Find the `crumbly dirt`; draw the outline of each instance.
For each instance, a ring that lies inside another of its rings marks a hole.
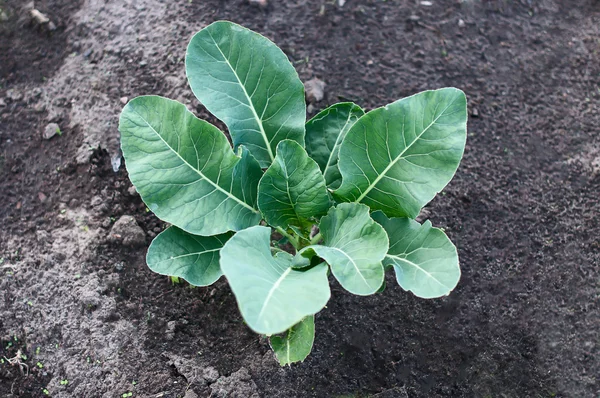
[[[596,0],[489,0],[431,0],[270,1],[262,7],[245,0],[200,0],[164,2],[157,0],[39,0],[32,5],[50,18],[57,29],[36,25],[21,0],[0,0],[0,301],[0,397],[119,397],[130,392],[136,397],[598,397],[600,393],[600,35],[600,3]],[[326,83],[323,99],[308,104],[311,114],[340,100],[352,100],[370,109],[425,89],[454,86],[464,89],[469,99],[469,135],[465,157],[453,182],[426,209],[424,216],[445,229],[459,248],[463,274],[458,287],[448,298],[425,301],[401,290],[389,274],[387,291],[370,297],[354,297],[333,283],[331,303],[317,317],[317,334],[313,353],[304,363],[280,369],[264,340],[245,327],[226,281],[195,290],[149,272],[144,262],[146,246],[163,227],[131,188],[119,154],[117,122],[124,101],[142,94],[159,94],[182,101],[199,116],[224,127],[196,102],[186,84],[183,61],[186,44],[194,32],[218,19],[234,20],[273,39],[288,54],[304,82],[316,78]],[[62,133],[46,140],[42,136],[48,123],[57,123]],[[132,239],[120,236],[129,229]]]

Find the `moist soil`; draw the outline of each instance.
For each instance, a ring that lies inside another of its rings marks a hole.
[[[14,397],[164,397],[599,397],[600,385],[600,2],[593,0],[461,0],[271,1],[263,8],[244,0],[158,1],[41,0],[32,5],[50,18],[55,27],[31,21],[29,6],[18,0],[0,0],[0,359],[0,397]],[[369,297],[353,297],[332,281],[332,300],[316,318],[317,336],[312,354],[302,363],[283,368],[276,363],[266,341],[244,325],[231,292],[224,279],[207,288],[195,288],[149,272],[144,259],[148,243],[165,226],[148,211],[131,186],[118,149],[117,115],[127,99],[143,94],[159,94],[183,101],[204,118],[224,128],[194,99],[185,82],[183,59],[187,42],[194,32],[220,18],[234,21],[270,37],[286,52],[304,82],[316,77],[326,83],[324,99],[308,104],[311,115],[334,102],[352,100],[369,110],[425,89],[453,86],[464,89],[469,101],[469,131],[465,157],[453,181],[419,216],[445,229],[458,248],[462,271],[461,283],[448,297],[423,301],[402,290],[388,274],[386,291]],[[111,230],[121,216],[133,216],[137,223],[129,232]],[[41,135],[49,122],[57,123],[62,133],[46,140]],[[119,231],[136,239],[120,239]]]

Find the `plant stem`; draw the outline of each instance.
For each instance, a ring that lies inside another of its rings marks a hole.
[[[319,232],[311,239],[310,244],[313,245],[319,243],[322,237],[320,232]]]
[[[298,239],[293,236],[285,231],[285,230],[279,227],[276,227],[276,229],[279,233],[287,238],[294,247],[294,248],[298,249],[299,245],[299,243]]]

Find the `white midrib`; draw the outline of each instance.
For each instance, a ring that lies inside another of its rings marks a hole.
[[[243,206],[256,213],[259,214],[259,211],[255,209],[232,194],[219,186],[204,175],[201,171],[196,169],[189,163],[176,151],[171,147],[143,116],[136,112],[136,113],[146,124],[161,140],[179,159],[191,169],[195,171],[201,178],[205,180],[210,184],[217,190],[223,193],[229,197]]]
[[[328,170],[331,166],[331,161],[332,161],[335,150],[340,144],[341,139],[344,131],[349,122],[351,117],[351,113],[349,113],[348,117],[342,129],[341,129],[340,133],[337,137],[331,152],[330,151],[329,157],[323,172],[323,176],[326,176]]]
[[[452,103],[450,103],[427,127],[405,148],[376,178],[358,198],[355,202],[361,202],[367,195],[378,183],[397,162],[403,157],[404,153],[410,149],[428,130],[444,113],[448,109]]]
[[[409,265],[414,267],[425,274],[429,278],[433,280],[439,284],[440,285],[447,289],[448,287],[437,279],[430,273],[415,263],[409,260],[393,255],[388,254],[385,256],[394,260],[401,261],[408,264]]]
[[[257,317],[257,321],[260,321],[273,295],[283,281],[292,270],[291,266],[290,268],[286,269],[283,273],[273,285],[269,291],[267,295],[259,313]]]
[[[223,57],[224,60],[230,68],[233,74],[236,78],[246,97],[248,101],[248,105],[259,127],[260,131],[265,143],[268,152],[272,162],[274,159],[274,155],[271,148],[270,143],[263,126],[262,121],[258,115],[255,109],[252,101],[245,87],[242,83],[238,75],[233,67],[227,58],[211,35],[211,39],[213,39],[215,46]]]
[[[342,250],[338,248],[334,247],[328,247],[326,248],[333,249],[340,252],[341,253],[351,262],[357,273],[364,282],[368,287],[371,287],[369,283],[367,281],[363,276],[360,270],[352,258],[348,255]]]
[[[199,252],[189,253],[187,254],[170,257],[169,256],[168,260],[173,260],[186,257],[191,256],[199,255],[212,252],[219,251],[222,249],[220,248],[216,248],[218,249],[212,249]]]
[[[289,183],[289,177],[287,167],[284,160],[282,158],[281,165],[282,169],[283,169],[285,174],[286,190],[289,201],[296,216],[298,216],[297,212],[296,211],[296,206],[295,206],[291,196],[290,188]]]

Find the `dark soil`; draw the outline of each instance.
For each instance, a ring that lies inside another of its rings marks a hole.
[[[36,107],[35,87],[43,88],[88,33],[83,25],[72,26],[72,16],[88,2],[59,0],[35,2],[58,26],[52,33],[22,18],[19,1],[0,0],[0,7],[16,17],[0,23],[0,97],[7,105],[0,108],[0,271],[0,358],[13,358],[20,349],[30,370],[23,375],[17,366],[0,363],[0,396],[38,397],[46,387],[53,396],[117,397],[130,389],[137,396],[182,396],[190,389],[203,397],[211,394],[213,380],[193,377],[195,369],[215,368],[223,378],[247,368],[252,380],[239,380],[241,396],[282,397],[599,397],[600,389],[600,1],[530,0],[513,1],[435,0],[430,7],[411,0],[350,0],[342,7],[329,1],[272,2],[260,9],[244,0],[180,2],[177,17],[170,14],[164,24],[199,28],[217,19],[231,19],[271,38],[291,57],[303,81],[317,77],[327,82],[325,99],[310,106],[312,113],[341,100],[352,100],[370,109],[425,89],[453,86],[463,89],[469,98],[469,134],[465,158],[453,182],[425,210],[424,218],[445,229],[458,247],[463,275],[457,289],[447,298],[425,301],[401,290],[389,274],[386,292],[365,298],[352,296],[333,283],[331,303],[316,317],[317,333],[313,352],[304,363],[281,369],[273,359],[267,343],[245,326],[225,280],[205,289],[170,284],[166,278],[151,273],[144,264],[145,247],[126,247],[107,236],[113,221],[123,215],[133,215],[150,240],[163,226],[131,191],[125,168],[112,172],[110,148],[94,147],[87,162],[76,161],[76,152],[86,138],[85,124],[64,128],[62,136],[43,141],[41,131],[50,118],[46,109]],[[164,78],[181,73],[183,65],[170,59],[165,53],[132,55],[131,69],[114,66],[114,85],[130,84],[130,94],[173,94]],[[57,253],[58,236],[71,228],[75,240],[86,227],[98,235],[91,253]],[[72,271],[85,280],[100,280],[99,303],[73,304],[68,292],[78,286]],[[52,303],[73,313],[55,323],[43,303],[53,297],[64,298]],[[91,367],[104,348],[97,341],[122,343],[118,353]],[[56,277],[46,292],[35,287],[41,274]],[[82,209],[91,214],[83,226],[67,216]],[[182,55],[188,36],[169,39]],[[133,66],[143,59],[156,62],[143,69]],[[100,314],[108,301],[116,303],[106,316]],[[215,122],[199,105],[197,114]],[[77,367],[72,357],[88,358]],[[140,35],[153,26],[135,27]],[[118,102],[118,95],[111,91],[107,97]],[[115,125],[106,134],[117,137]],[[93,328],[79,325],[89,319]],[[105,341],[95,334],[102,328]],[[44,369],[35,365],[43,357]],[[61,121],[68,127],[68,113]],[[56,383],[68,378],[67,386]]]

